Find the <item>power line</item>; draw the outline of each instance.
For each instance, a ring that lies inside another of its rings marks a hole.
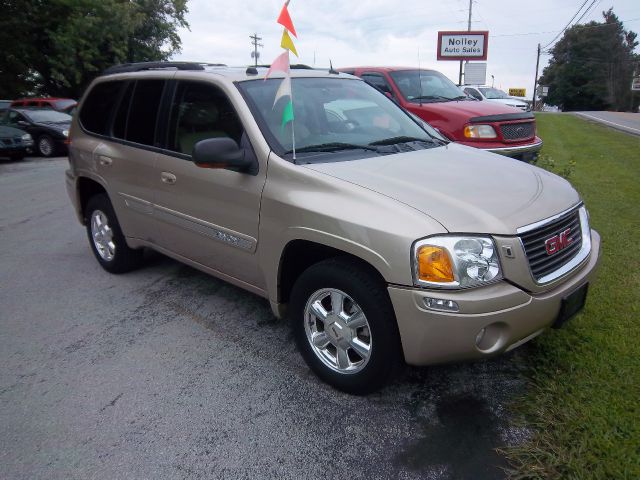
[[[557,30],[552,31],[528,32],[524,33],[504,34],[491,35],[491,38],[502,37],[524,36],[533,35],[539,35],[560,32]],[[580,28],[585,29],[596,28],[600,28],[609,26],[612,24],[603,23],[605,24],[589,25],[581,25]],[[640,17],[637,17],[629,19],[619,21],[622,23],[628,23],[640,20]]]
[[[555,42],[556,39],[560,37],[560,36],[571,24],[589,0],[585,0],[578,10],[567,24],[556,36],[553,40],[543,47],[541,49],[545,49],[550,45]]]
[[[599,3],[600,3],[601,0],[593,0],[592,2],[587,8],[577,21],[574,23],[579,24],[580,22],[593,7]]]

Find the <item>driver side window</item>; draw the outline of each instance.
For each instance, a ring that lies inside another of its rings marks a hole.
[[[243,132],[243,128],[238,116],[226,95],[219,89],[209,84],[186,81],[181,81],[177,87],[171,111],[169,130],[168,149],[182,154],[191,155],[195,144],[201,140],[225,137],[230,138],[240,144]]]
[[[465,88],[464,91],[466,93],[474,98],[478,100],[482,100],[482,97],[478,91],[472,88]]]
[[[11,111],[8,116],[8,125],[15,126],[17,126],[19,121],[26,121],[25,117],[19,113],[14,111]]]

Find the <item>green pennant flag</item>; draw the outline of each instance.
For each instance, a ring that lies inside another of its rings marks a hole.
[[[283,111],[281,128],[284,130],[284,128],[288,122],[290,122],[294,120],[293,104],[291,100],[291,98],[286,105]]]

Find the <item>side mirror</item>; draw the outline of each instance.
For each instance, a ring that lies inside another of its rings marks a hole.
[[[253,163],[252,159],[246,155],[246,149],[240,148],[236,142],[230,138],[224,138],[213,138],[202,140],[196,143],[193,149],[192,156],[193,162],[199,167],[203,168],[228,169],[238,171],[244,171],[251,170]]]

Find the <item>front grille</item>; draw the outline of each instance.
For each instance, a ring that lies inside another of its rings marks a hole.
[[[534,122],[528,122],[524,123],[519,123],[501,124],[500,128],[502,135],[505,140],[518,140],[527,139],[533,137],[535,133],[535,126]]]
[[[582,244],[582,235],[580,221],[579,210],[576,209],[556,219],[533,230],[519,235],[524,247],[531,271],[535,279],[538,280],[559,269],[577,255],[581,248]],[[553,254],[548,254],[545,243],[548,240],[559,234],[569,228],[571,232],[570,237],[574,240],[569,245]]]
[[[5,145],[10,146],[16,145],[20,143],[20,141],[19,139],[15,139],[5,138],[7,139],[2,139],[2,143]]]

